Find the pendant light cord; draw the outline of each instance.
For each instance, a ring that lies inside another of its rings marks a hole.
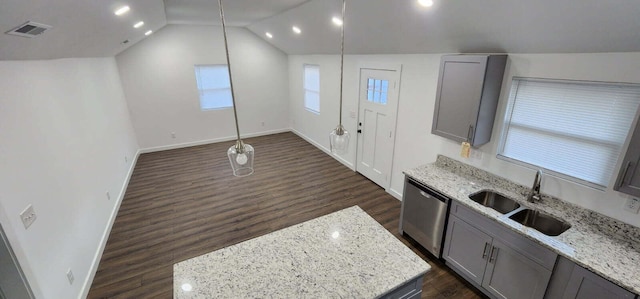
[[[231,64],[229,54],[225,21],[223,9],[222,0],[218,0],[219,6],[220,16],[222,25],[224,41],[226,57],[228,69],[229,78],[230,86],[232,101],[234,116],[235,123],[237,136],[237,148],[241,144],[240,133],[239,129],[238,118],[236,109],[236,105],[234,92],[234,88],[232,78]],[[344,12],[344,7],[343,10]]]
[[[345,18],[346,0],[343,0],[342,10],[341,43],[341,53],[340,76],[340,96],[339,119],[339,128],[342,128],[342,114],[343,92],[343,85],[344,51],[344,36]]]

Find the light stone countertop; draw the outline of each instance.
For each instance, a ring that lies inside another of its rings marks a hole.
[[[354,206],[349,208],[227,247],[207,254],[174,264],[174,298],[377,298],[401,285],[421,276],[430,270],[430,266],[360,208]]]
[[[447,157],[439,155],[435,163],[421,166],[404,172],[408,176],[434,189],[472,209],[544,246],[622,287],[636,294],[640,294],[640,229],[630,225],[555,198],[544,196],[542,200],[534,203],[526,202],[526,195],[531,188],[513,183],[505,179]],[[516,200],[520,205],[545,212],[570,223],[572,227],[558,236],[552,237],[543,234],[534,229],[526,227],[508,218],[499,212],[471,200],[468,196],[482,190],[491,190]]]

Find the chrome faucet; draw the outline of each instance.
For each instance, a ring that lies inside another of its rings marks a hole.
[[[533,185],[528,195],[527,196],[527,201],[532,202],[536,200],[541,200],[540,187],[541,189],[542,170],[538,169],[535,176]]]

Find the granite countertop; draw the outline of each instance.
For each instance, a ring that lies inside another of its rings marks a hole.
[[[601,275],[614,283],[636,294],[640,294],[640,229],[594,212],[549,196],[543,196],[542,200],[532,203],[526,201],[526,195],[531,188],[513,183],[505,179],[447,157],[439,156],[435,163],[422,166],[403,172],[408,176],[430,187],[517,232],[547,247],[581,266]],[[515,200],[523,206],[545,212],[570,223],[572,228],[556,237],[547,236],[534,229],[522,225],[508,218],[503,214],[469,199],[469,195],[483,190],[491,190]]]
[[[360,208],[355,206],[280,230],[194,258],[174,264],[174,298],[359,298],[376,298],[413,279],[420,277],[430,270],[430,266]]]

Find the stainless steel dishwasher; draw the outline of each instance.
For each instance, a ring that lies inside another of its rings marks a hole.
[[[446,221],[448,214],[449,199],[436,191],[429,188],[412,179],[407,177],[405,180],[400,221],[400,234],[407,234],[435,256],[440,258]]]

